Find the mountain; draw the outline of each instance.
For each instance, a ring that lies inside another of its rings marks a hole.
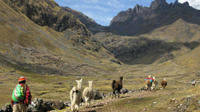
[[[200,41],[200,27],[199,25],[190,23],[185,21],[181,19],[178,20],[173,23],[172,24],[163,26],[159,28],[154,29],[154,30],[149,33],[141,35],[140,36],[146,37],[150,39],[154,39],[163,40],[170,42],[185,42]]]
[[[70,26],[67,23],[72,24],[73,27],[68,28],[62,32],[58,31],[53,27],[49,27],[45,25],[49,18],[47,20],[44,18],[40,18],[40,16],[32,16],[39,19],[38,22],[31,19],[27,16],[25,12],[21,13],[19,9],[23,10],[23,7],[15,10],[2,1],[0,1],[0,36],[0,61],[1,69],[3,68],[7,69],[11,68],[17,71],[20,71],[28,73],[45,74],[68,75],[94,74],[99,70],[99,74],[106,72],[109,73],[109,69],[118,64],[114,63],[109,60],[116,60],[111,54],[102,47],[100,43],[94,40],[91,37],[81,34],[75,32],[81,31],[83,30],[73,28],[79,28],[80,25],[82,25],[81,29],[86,27],[80,23],[79,25],[77,20],[68,21],[65,23],[61,23],[59,24]],[[28,0],[22,1],[17,0],[15,4],[22,3],[29,1],[31,5],[31,1]],[[33,10],[40,10],[44,10],[41,5],[41,8],[33,8]],[[44,5],[49,0],[45,0]],[[110,66],[105,67],[104,63],[105,64]],[[27,15],[32,14],[30,11]],[[77,24],[73,24],[73,22],[77,22]],[[44,14],[40,11],[38,11],[42,14]],[[63,19],[63,22],[67,20]],[[11,2],[12,0],[6,1]],[[35,2],[40,3],[41,1]],[[24,6],[29,6],[28,4]],[[64,18],[68,16],[63,16]]]
[[[136,36],[123,36],[115,35],[111,33],[98,33],[95,35],[93,37],[103,44],[104,47],[112,53],[113,53],[116,58],[124,63],[129,64],[152,64],[157,62],[160,63],[175,59],[182,55],[184,55],[192,51],[200,45],[200,25],[194,24],[189,23],[181,19],[180,19],[171,24],[163,26],[159,28],[154,29],[152,32]]]
[[[109,27],[110,32],[121,35],[138,35],[148,33],[157,28],[167,25],[169,25],[180,19],[192,24],[200,24],[200,11],[189,6],[188,2],[186,2],[182,4],[177,2],[169,4],[164,0],[156,0],[151,3],[150,7],[145,7],[138,5],[125,11],[120,12],[118,15],[113,18]]]
[[[46,26],[50,27],[56,31],[62,32],[67,30],[69,29],[83,35],[90,35],[90,33],[87,29],[84,24],[83,24],[69,12],[68,12],[62,8],[56,3],[55,4],[54,0],[2,0],[16,11],[19,12],[20,12],[26,15],[26,16],[37,24],[42,26]]]
[[[63,7],[64,10],[68,12],[69,12],[74,15],[74,17],[78,18],[84,25],[85,23],[85,25],[88,29],[89,30],[94,34],[98,32],[104,32],[105,31],[105,27],[102,26],[98,24],[93,20],[87,16],[80,12],[74,10],[68,7]]]

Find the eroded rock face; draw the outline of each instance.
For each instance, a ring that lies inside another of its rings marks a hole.
[[[159,27],[171,24],[177,20],[179,19],[183,19],[185,21],[190,22],[188,23],[200,24],[200,20],[199,22],[200,16],[200,11],[193,8],[189,6],[188,2],[186,2],[182,4],[177,2],[169,4],[165,1],[167,0],[156,0],[151,3],[150,7],[145,7],[138,5],[136,5],[132,10],[131,8],[125,11],[120,12],[117,16],[115,16],[111,22],[111,24],[109,27],[109,29],[112,33],[122,35],[137,35],[147,33]]]
[[[26,16],[37,24],[43,26],[47,26],[52,28],[57,31],[62,32],[68,29],[70,29],[77,32],[78,33],[84,35],[90,35],[90,33],[87,29],[84,24],[83,24],[70,13],[60,7],[52,0],[4,0],[5,4],[6,3],[13,8],[13,9],[26,15]]]

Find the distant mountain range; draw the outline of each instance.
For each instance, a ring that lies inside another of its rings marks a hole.
[[[132,10],[131,8],[126,11],[123,11],[113,18],[109,27],[110,32],[121,35],[137,35],[151,32],[153,30],[160,27],[171,24],[178,20],[179,19],[181,19],[189,23],[198,24],[200,24],[200,11],[190,6],[189,6],[188,2],[186,2],[182,4],[177,1],[174,3],[169,4],[164,0],[156,0],[152,2],[150,7],[145,7],[138,5],[136,5]]]

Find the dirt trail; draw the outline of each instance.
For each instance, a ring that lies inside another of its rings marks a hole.
[[[145,91],[129,93],[124,95],[121,95],[120,98],[118,98],[112,99],[111,97],[105,98],[105,99],[94,102],[92,104],[89,108],[85,108],[81,109],[81,111],[79,112],[101,112],[101,109],[105,108],[107,106],[112,103],[121,101],[122,100],[138,98],[153,97],[164,95],[169,95],[170,93],[165,91],[164,93],[162,90],[158,90],[160,91]]]

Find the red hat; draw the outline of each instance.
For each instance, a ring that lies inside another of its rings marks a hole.
[[[26,81],[26,78],[24,77],[20,77],[18,80],[19,82],[24,81]]]

